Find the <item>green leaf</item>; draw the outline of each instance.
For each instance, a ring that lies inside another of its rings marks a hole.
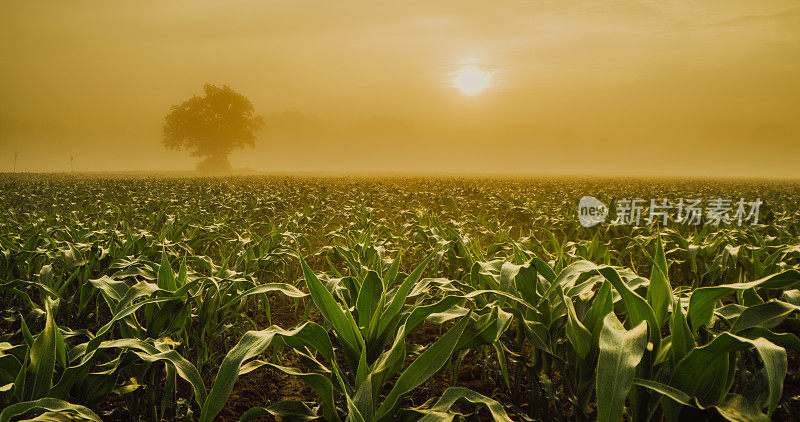
[[[128,284],[123,281],[113,279],[107,276],[103,276],[98,279],[90,279],[89,282],[97,289],[99,289],[110,309],[113,311],[117,303],[120,302],[129,290]]]
[[[148,362],[165,361],[175,368],[177,374],[191,385],[196,399],[199,405],[203,406],[207,397],[207,393],[202,379],[196,367],[179,354],[174,350],[161,351],[153,345],[144,341],[136,339],[129,338],[127,339],[113,340],[102,342],[98,349],[118,348],[131,349],[141,359]]]
[[[555,281],[557,277],[550,266],[546,262],[539,258],[532,258],[531,263],[536,269],[538,273],[542,275],[547,281],[547,282],[551,283]]]
[[[465,402],[479,406],[489,411],[494,421],[499,422],[512,422],[512,420],[508,415],[500,403],[492,399],[467,388],[457,387],[449,387],[442,395],[429,409],[412,409],[413,412],[424,415],[416,422],[448,422],[453,420],[457,416],[462,414],[456,412],[452,412],[451,408],[458,403]]]
[[[488,306],[491,310],[475,318],[468,324],[458,342],[455,350],[461,350],[473,348],[482,345],[493,344],[497,342],[502,334],[507,329],[510,324],[512,315],[504,311],[498,306]],[[466,310],[465,314],[470,312]]]
[[[404,323],[398,330],[395,336],[393,343],[388,351],[382,353],[372,366],[372,370],[368,377],[371,378],[371,384],[373,388],[373,400],[376,401],[385,381],[393,376],[402,369],[406,355],[405,339],[407,331],[407,327]]]
[[[171,268],[168,258],[168,255],[165,250],[162,254],[161,265],[160,263],[157,279],[157,284],[159,288],[169,291],[174,291],[177,289],[177,285],[174,274]]]
[[[736,422],[767,422],[770,420],[769,416],[762,413],[760,409],[749,400],[737,394],[728,394],[724,401],[715,407],[721,416],[729,421]]]
[[[551,347],[552,343],[549,332],[544,325],[537,321],[524,321],[523,330],[525,336],[532,345],[534,347],[550,354],[554,354]]]
[[[226,355],[220,366],[211,391],[207,397],[200,418],[200,422],[207,422],[213,420],[222,408],[229,396],[238,377],[243,362],[260,354],[270,345],[276,336],[289,347],[296,348],[307,346],[318,352],[331,361],[335,362],[332,345],[326,331],[319,325],[311,322],[307,322],[292,330],[285,330],[275,325],[262,331],[248,331],[240,340]]]
[[[386,272],[382,275],[383,290],[386,291],[393,287],[399,271],[399,267],[401,262],[400,255],[392,261],[392,263]]]
[[[585,326],[581,323],[576,314],[572,301],[566,296],[562,294],[563,299],[566,307],[568,317],[566,325],[566,334],[567,338],[572,345],[578,356],[582,359],[586,358],[592,346],[592,335]]]
[[[632,290],[621,278],[615,269],[611,267],[603,267],[598,270],[613,286],[621,296],[627,312],[627,318],[626,323],[629,327],[633,326],[637,326],[643,321],[648,322],[648,339],[653,345],[653,350],[656,351],[660,348],[661,337],[658,322],[652,309],[647,301]]]
[[[155,298],[144,300],[133,305],[126,307],[115,313],[113,318],[105,325],[98,330],[94,337],[87,343],[76,346],[75,350],[79,349],[83,349],[78,356],[82,356],[79,364],[70,367],[65,370],[59,381],[51,390],[51,396],[56,397],[66,397],[73,385],[91,362],[98,348],[107,334],[111,329],[115,323],[129,316],[142,307],[149,304],[166,302],[178,300],[178,297],[168,297],[166,298]]]
[[[595,264],[588,261],[576,261],[565,268],[560,272],[555,280],[551,284],[543,296],[540,300],[550,299],[552,303],[556,297],[559,297],[558,288],[560,287],[563,291],[567,291],[572,287],[573,287],[577,279],[584,273],[601,268]]]
[[[310,294],[315,305],[320,311],[324,318],[334,329],[338,337],[341,339],[349,360],[354,363],[357,363],[362,350],[365,346],[364,341],[358,327],[348,309],[343,309],[336,301],[332,295],[328,290],[319,280],[303,259],[304,258],[300,257],[301,264]]]
[[[646,298],[652,309],[658,323],[658,330],[665,323],[668,313],[668,309],[673,296],[672,289],[668,277],[668,270],[665,255],[660,236],[657,236],[657,247],[656,252],[652,261],[652,268],[649,286],[648,287]]]
[[[670,350],[676,363],[684,358],[695,346],[695,340],[692,332],[688,325],[683,309],[680,303],[680,299],[673,296],[673,312],[670,321],[671,343]]]
[[[723,297],[736,291],[742,291],[753,288],[764,289],[784,289],[792,287],[800,283],[800,272],[796,270],[788,270],[780,273],[774,274],[752,282],[731,284],[708,287],[703,287],[696,289],[691,293],[688,310],[688,316],[692,327],[695,331],[700,327],[708,324],[711,320],[715,308],[716,302]]]
[[[763,338],[749,339],[724,332],[717,337],[707,345],[693,349],[685,358],[678,363],[668,384],[696,398],[701,405],[709,406],[718,404],[726,395],[730,386],[727,382],[730,376],[731,366],[730,360],[734,352],[745,349],[755,348],[764,365],[768,388],[768,408],[770,413],[776,408],[781,396],[783,382],[788,366],[786,353],[784,349]]]
[[[425,268],[436,255],[436,250],[420,263],[405,279],[398,288],[388,306],[382,313],[376,334],[377,337],[381,337],[391,322],[400,312],[406,301],[408,295],[419,280]]]
[[[61,412],[74,414],[84,419],[99,422],[103,422],[94,412],[84,406],[72,404],[63,400],[52,398],[43,398],[36,400],[13,404],[5,408],[0,414],[0,422],[10,422],[13,417],[24,414],[31,411],[38,410],[42,410],[50,412]]]
[[[56,334],[57,328],[52,313],[50,305],[46,301],[46,322],[45,327],[41,333],[36,337],[30,350],[30,362],[29,371],[33,373],[35,377],[31,393],[30,399],[35,400],[47,396],[50,390],[54,373],[57,354]]]
[[[368,327],[373,317],[373,315],[378,309],[378,305],[383,294],[383,283],[377,272],[369,270],[361,286],[356,303],[356,310],[360,327]]]
[[[329,378],[323,375],[316,373],[308,373],[300,371],[294,368],[282,366],[270,363],[266,363],[266,365],[273,368],[281,371],[289,375],[298,377],[310,385],[320,397],[322,400],[324,419],[327,421],[338,421],[338,417],[336,411],[333,392],[334,388]]]
[[[348,414],[347,415],[346,422],[368,422],[362,414],[357,405],[349,395],[345,393],[345,398],[346,398]]]
[[[591,305],[584,318],[586,328],[592,333],[592,346],[596,348],[599,343],[599,337],[602,330],[604,318],[613,311],[613,300],[611,291],[612,287],[611,283],[605,280],[595,295]]]
[[[280,292],[288,297],[297,298],[307,297],[309,294],[304,293],[292,285],[284,283],[266,283],[251,288],[227,301],[218,307],[217,312],[225,309],[240,302],[243,298],[254,295],[273,292]]]
[[[643,387],[659,393],[660,394],[667,397],[680,404],[692,407],[696,406],[694,405],[692,397],[680,390],[668,385],[660,383],[656,381],[637,378],[634,378],[633,385]]]
[[[240,418],[240,422],[263,421],[267,416],[272,416],[282,421],[311,421],[321,419],[306,404],[299,401],[288,400],[276,403],[266,408],[260,407],[254,407],[245,412]]]
[[[48,264],[43,266],[40,271],[38,281],[44,285],[51,289],[54,288],[53,283],[53,271],[51,265]]]
[[[467,314],[436,342],[426,348],[424,352],[411,363],[401,375],[375,414],[375,420],[380,421],[389,419],[400,398],[424,382],[443,367],[449,360],[470,318]]]
[[[359,415],[364,422],[373,422],[374,410],[375,403],[373,393],[372,376],[367,376],[359,386],[352,400],[352,403],[358,413],[348,415],[348,420],[352,420],[351,416]],[[348,408],[350,404],[348,403]]]
[[[429,305],[417,306],[409,313],[405,324],[407,327],[407,332],[410,332],[421,324],[432,314],[446,312],[464,300],[462,296],[445,296],[437,302]]]
[[[738,318],[730,330],[732,334],[749,328],[758,327],[769,329],[776,327],[786,319],[793,312],[800,310],[800,307],[773,299],[767,302],[746,308]]]
[[[751,339],[755,339],[762,337],[777,345],[778,345],[786,349],[791,349],[800,354],[800,338],[793,334],[789,333],[776,333],[760,327],[754,327],[742,331],[736,334]]]
[[[635,370],[641,360],[647,346],[647,323],[643,321],[630,331],[626,331],[615,315],[611,313],[605,317],[599,340],[599,354],[597,367],[596,390],[598,415],[596,419],[600,422],[616,422],[621,421],[626,398],[632,386]]]
[[[536,268],[531,261],[526,264],[519,266],[514,266],[515,272],[511,274],[513,277],[515,288],[521,297],[531,304],[537,304],[539,299],[537,287],[539,281]]]
[[[710,407],[717,410],[721,416],[730,421],[739,422],[765,422],[769,420],[769,417],[763,413],[750,401],[737,394],[728,394],[726,398],[719,405]],[[655,381],[636,378],[634,384],[651,390],[669,398],[679,404],[692,408],[703,409],[708,409],[697,403],[696,399],[694,399],[687,394],[673,387]]]
[[[181,286],[185,285],[188,281],[188,273],[185,256],[181,261],[178,276],[176,280],[176,285],[180,287]]]

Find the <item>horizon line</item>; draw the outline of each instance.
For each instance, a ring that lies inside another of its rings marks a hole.
[[[174,178],[219,178],[248,176],[263,177],[312,178],[371,178],[380,179],[403,178],[413,179],[434,178],[506,179],[627,179],[650,180],[695,180],[728,181],[793,182],[800,182],[800,177],[760,176],[689,175],[621,174],[571,173],[532,173],[510,172],[437,172],[363,171],[264,171],[243,169],[228,172],[206,173],[195,170],[123,170],[113,171],[107,170],[85,171],[0,171],[0,176],[29,175],[92,176],[114,176],[119,177],[132,176]]]

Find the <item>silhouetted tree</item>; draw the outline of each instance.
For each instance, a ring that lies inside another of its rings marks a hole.
[[[165,118],[163,143],[168,149],[188,151],[191,156],[204,158],[197,166],[199,171],[214,172],[227,171],[232,169],[227,157],[235,148],[254,147],[255,132],[263,126],[263,118],[255,114],[253,105],[247,98],[224,84],[221,88],[214,85],[205,84],[203,97],[195,96],[179,105],[171,107],[171,111]]]

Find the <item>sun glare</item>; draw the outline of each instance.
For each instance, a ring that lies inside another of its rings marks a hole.
[[[465,65],[455,72],[454,72],[451,80],[454,86],[465,95],[473,96],[479,93],[491,85],[492,79],[492,73],[481,69],[474,65]]]

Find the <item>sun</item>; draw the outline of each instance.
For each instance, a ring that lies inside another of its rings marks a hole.
[[[492,72],[485,71],[474,65],[465,65],[452,74],[451,80],[454,86],[465,95],[474,96],[492,85]]]

